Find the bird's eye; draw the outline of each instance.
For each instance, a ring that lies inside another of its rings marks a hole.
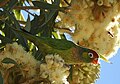
[[[89,58],[93,58],[93,53],[88,53],[88,55],[91,57]]]

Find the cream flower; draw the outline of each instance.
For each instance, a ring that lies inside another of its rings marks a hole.
[[[100,64],[96,65],[89,63],[82,63],[78,65],[74,65],[73,67],[73,71],[72,80],[74,81],[71,81],[71,84],[94,84],[97,78],[98,80],[99,76],[100,70],[100,65],[98,65]]]
[[[28,74],[25,76],[31,77],[35,75],[36,73],[36,67],[39,62],[36,60],[34,58],[30,53],[25,51],[21,45],[18,45],[16,42],[12,44],[7,44],[5,48],[3,49],[5,50],[0,53],[0,63],[4,58],[8,58],[12,59],[17,62],[18,65],[20,65],[22,70],[26,72],[25,74]],[[9,69],[9,67],[10,69],[9,64],[5,64],[3,62],[1,66],[5,68],[5,69]]]
[[[45,63],[41,63],[40,66],[40,71],[41,77],[46,78],[47,78],[54,84],[61,84],[65,83],[66,84],[70,84],[67,82],[67,78],[69,75],[69,67],[64,64],[64,60],[58,55],[48,55],[46,56],[45,57]]]
[[[119,47],[120,43],[120,33],[119,22],[118,22],[120,18],[120,1],[118,0],[97,0],[99,1],[93,0],[72,0],[71,3],[71,5],[68,12],[64,14],[65,13],[59,13],[60,18],[61,16],[61,21],[56,25],[59,26],[61,28],[74,28],[75,26],[75,32],[72,34],[70,33],[75,43],[77,43],[82,46],[90,48],[96,51],[100,54],[105,56],[108,58],[109,58],[114,55],[116,50],[117,51]]]
[[[82,84],[90,83],[94,83],[97,78],[99,78],[98,73],[99,75],[99,65],[94,65],[90,63],[82,63],[78,65],[74,65],[72,69],[73,69],[72,76],[73,81],[70,81],[70,78],[68,83],[68,77],[70,73],[69,70],[70,70],[70,66],[65,64],[64,60],[58,55],[57,54],[53,55],[46,55],[45,58],[44,62],[41,63],[41,64],[37,61],[36,61],[32,55],[24,50],[22,46],[17,44],[18,43],[14,43],[12,44],[7,44],[4,50],[0,54],[0,70],[2,73],[2,74],[6,81],[6,83],[12,83],[9,81],[11,78],[11,73],[15,73],[17,74],[14,74],[15,79],[20,76],[22,76],[24,80],[24,81],[21,81],[26,84],[27,83],[34,83],[36,81],[42,80],[42,79],[47,81],[45,82],[49,82],[49,79],[52,84],[71,84],[79,83]],[[14,65],[12,64],[5,64],[1,62],[5,57],[10,58],[17,62],[17,64],[21,67],[14,67]],[[11,70],[15,70],[13,71],[11,72]],[[13,82],[15,81],[13,78]],[[20,79],[22,80],[22,78]],[[38,70],[39,69],[41,70]],[[7,74],[9,75],[6,75]]]

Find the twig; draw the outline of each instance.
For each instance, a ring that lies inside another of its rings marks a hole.
[[[32,6],[16,6],[12,9],[22,10],[20,9],[24,10],[29,9],[34,9],[35,10],[40,9],[40,8]]]
[[[25,10],[26,12],[34,17],[35,15],[30,12],[27,10]]]
[[[0,3],[0,7],[4,6],[11,0],[6,0],[1,2]]]
[[[71,34],[72,34],[71,30],[68,28],[62,28],[64,27],[61,28],[57,26],[54,26],[54,28],[59,30],[61,32],[65,32]]]
[[[17,20],[19,23],[25,25],[27,23],[25,21]]]

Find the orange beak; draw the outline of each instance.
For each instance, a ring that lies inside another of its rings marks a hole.
[[[92,63],[94,64],[98,64],[98,60],[93,60]]]

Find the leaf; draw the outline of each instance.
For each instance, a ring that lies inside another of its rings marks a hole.
[[[12,40],[8,38],[3,36],[0,34],[0,41],[1,39],[2,43],[0,43],[0,50],[1,48],[2,47],[4,46],[8,43],[12,43],[13,41]]]
[[[104,56],[100,55],[100,58],[106,62],[112,64],[112,62],[111,62],[106,58]]]
[[[13,21],[16,27],[16,28],[20,30],[21,27],[20,26],[13,13],[11,13],[5,9],[4,10],[4,11],[8,17],[9,17],[11,21]]]
[[[15,27],[19,30],[20,30],[21,26],[20,25],[16,19],[13,13],[11,13],[8,11],[4,9],[6,14],[7,14],[8,17],[9,15],[10,20],[14,22]],[[18,39],[18,43],[22,44],[22,46],[23,46],[27,49],[25,50],[29,50],[27,43],[27,40],[23,37],[14,31],[13,31],[16,36]],[[12,28],[14,27],[12,25],[11,27],[8,23],[7,25]]]
[[[25,28],[24,29],[29,32],[30,32],[31,28],[31,24],[30,17],[28,14],[28,17]]]
[[[11,11],[16,4],[17,4],[18,0],[12,0],[14,1],[5,0],[7,1],[2,3],[4,4],[3,8],[9,11]],[[7,3],[6,4],[6,2],[7,2]]]
[[[38,28],[35,30],[39,32],[40,31],[41,32],[41,36],[44,36],[44,37],[51,37],[52,34],[52,31],[53,31],[53,26],[55,21],[55,19],[58,13],[58,9],[55,8],[60,8],[57,1],[56,1],[56,3],[53,4],[49,4],[44,2],[39,2],[37,3],[36,2],[35,3],[33,2],[33,4],[36,4],[36,6],[40,7],[39,6],[42,6],[43,5],[43,7],[47,7],[42,9],[50,9],[50,10],[48,10],[48,12],[45,12],[43,11],[43,13],[44,15],[43,16],[46,17],[43,19],[44,22],[43,21],[41,25],[38,26]],[[51,10],[51,9],[55,9],[55,10]],[[44,4],[44,5],[43,5]]]
[[[13,11],[15,15],[18,20],[24,21],[24,16],[22,14],[21,10],[15,10]]]
[[[7,57],[3,59],[2,62],[3,63],[9,64],[9,63],[17,65],[15,64],[17,64],[13,59],[9,58],[8,59]]]
[[[41,25],[41,27],[42,27],[48,23],[52,18],[52,16],[53,18],[56,13],[56,11],[52,11],[47,15],[45,16],[47,16],[44,24]]]
[[[13,26],[12,22],[11,21],[7,19],[5,22],[5,24],[3,28],[4,28],[3,31],[5,35],[5,37],[6,37],[12,40],[13,38],[14,40],[15,36],[13,32],[12,33],[11,29],[9,25]]]
[[[4,84],[4,80],[0,71],[0,84]]]
[[[46,21],[37,29],[35,30],[40,31],[41,28],[43,32],[42,31],[41,36],[47,37],[51,37],[53,29],[55,22],[55,20],[58,14],[58,11],[51,10],[49,14],[50,15],[46,15],[48,16]]]
[[[48,25],[50,20],[50,22],[54,22],[54,21],[51,21],[53,17],[54,18],[55,17],[56,18],[56,13],[57,13],[57,10],[51,10],[53,7],[55,9],[58,8],[58,9],[61,8],[59,7],[59,3],[60,1],[59,0],[54,2],[53,4],[49,4],[44,2],[39,2],[39,3],[33,2],[33,4],[36,4],[36,6],[40,7],[39,6],[42,6],[43,5],[43,7],[46,7],[46,9],[50,9],[50,11],[49,11],[45,13],[45,22],[40,27],[43,27],[43,26]],[[45,4],[44,6],[43,3]],[[38,31],[39,31],[39,28]],[[45,6],[45,5],[47,5]],[[42,4],[42,5],[41,4]],[[48,7],[48,8],[47,8]],[[45,9],[45,8],[44,8]]]
[[[21,11],[22,10],[11,10],[14,12],[15,16],[17,19],[17,20],[24,21],[24,17]],[[20,1],[16,0],[18,1],[17,4],[14,4],[18,6],[23,6],[24,2],[23,0],[18,0]]]
[[[60,0],[54,0],[54,4],[59,5],[60,4]]]
[[[13,0],[9,2],[8,5],[8,10],[10,10],[17,4],[18,0]]]
[[[34,51],[33,56],[34,56],[36,60],[40,60],[44,58],[44,56],[43,56],[41,51],[39,50],[35,50],[35,47],[33,50],[33,53]]]
[[[73,76],[72,78],[73,74],[73,70],[74,72],[73,68],[75,68],[73,66],[75,65],[70,65],[71,67],[69,71],[70,71],[70,73],[68,77],[69,82],[70,81],[73,81]]]
[[[58,34],[56,32],[52,32],[53,36],[57,39],[59,38]]]
[[[8,38],[3,36],[0,34],[0,41],[1,39],[3,43],[12,43],[12,40]]]
[[[57,10],[61,10],[61,7],[57,6],[59,5],[49,4],[45,2],[39,1],[32,1],[32,3],[33,3],[35,7],[40,7],[38,8],[44,9]]]

